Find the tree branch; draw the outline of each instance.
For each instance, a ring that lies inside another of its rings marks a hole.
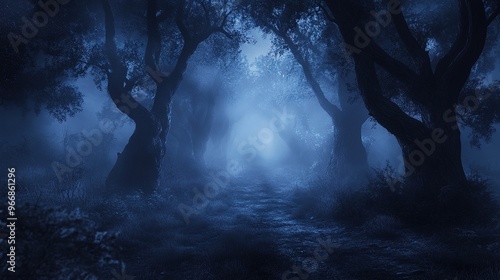
[[[465,46],[467,38],[467,34],[469,23],[469,15],[466,9],[466,4],[465,0],[460,0],[460,20],[459,31],[458,35],[449,51],[439,60],[436,67],[435,74],[437,77],[441,77],[454,59],[455,59]]]
[[[122,62],[118,54],[117,48],[114,40],[115,34],[115,30],[114,17],[108,0],[104,0],[102,1],[105,18],[105,43],[104,48],[109,62],[108,81],[107,91],[109,95],[114,102],[117,108],[136,122],[147,119],[150,115],[148,110],[137,101],[130,93],[135,85],[135,82],[127,80],[126,76],[128,69]],[[134,108],[132,108],[117,104],[124,100],[127,100],[127,104],[133,104]]]
[[[423,123],[407,114],[396,104],[389,99],[383,96],[379,81],[376,72],[374,62],[366,57],[355,57],[356,62],[355,65],[359,88],[365,105],[368,110],[370,115],[380,124],[406,145],[412,145],[415,139],[425,139],[429,136],[431,131]]]
[[[369,57],[373,59],[376,63],[382,67],[388,72],[399,80],[407,85],[414,85],[418,83],[418,76],[415,72],[402,62],[391,56],[377,44],[372,40],[368,46],[365,49],[361,50],[361,55]]]
[[[318,48],[316,45],[312,44],[309,37],[308,37],[299,30],[295,30],[294,34],[296,34],[300,41],[301,39],[302,43],[302,44],[307,45],[307,46],[313,53],[317,55],[321,55],[322,53]]]
[[[444,93],[447,93],[448,100],[457,100],[461,90],[469,78],[470,74],[472,68],[479,58],[485,46],[488,26],[483,2],[480,0],[462,0],[464,4],[461,9],[462,17],[467,17],[467,26],[461,30],[460,37],[464,37],[464,43],[462,48],[453,58],[446,69],[444,69],[438,79]]]
[[[350,2],[330,0],[326,3],[334,15],[337,21],[337,25],[341,34],[346,43],[356,50],[352,54],[354,58],[359,57],[364,57],[372,60],[379,65],[398,80],[404,84],[409,88],[413,88],[422,86],[419,75],[399,60],[391,56],[384,50],[372,39],[370,39],[366,46],[357,48],[356,47],[355,39],[359,28],[353,19],[359,19],[358,22],[363,22],[364,16],[362,15],[352,13],[353,7],[346,6],[353,3]],[[414,90],[409,90],[409,96],[417,103],[427,105],[429,101],[427,97],[417,94],[418,91]],[[367,19],[369,15],[365,15]]]
[[[237,9],[232,9],[225,14],[222,20],[220,25],[215,28],[215,32],[219,32],[226,36],[229,39],[233,39],[233,35],[231,34],[226,30],[225,31],[225,26],[227,23],[228,18],[230,14],[234,12]]]
[[[234,12],[234,9],[231,10],[225,14],[221,23],[220,26],[223,27],[226,25],[227,21],[228,18],[231,13]]]
[[[156,15],[157,11],[157,0],[148,0],[147,15],[147,35],[148,39],[145,54],[145,65],[156,72],[160,72],[159,66],[159,62],[161,51],[161,37],[159,29],[159,24],[158,19]]]
[[[338,107],[329,101],[326,97],[321,87],[314,77],[312,73],[311,67],[309,63],[302,55],[298,47],[287,34],[277,28],[271,24],[268,24],[268,28],[273,31],[276,35],[281,37],[285,42],[292,54],[303,70],[303,72],[320,105],[333,119],[337,119],[340,117],[341,111]]]
[[[400,13],[392,15],[396,29],[406,49],[416,62],[424,75],[428,77],[432,76],[433,71],[428,53],[419,43],[413,35],[402,12]]]
[[[180,32],[184,39],[185,43],[191,40],[191,37],[185,24],[183,19],[184,15],[184,10],[185,0],[179,0],[179,1],[176,14],[176,24],[178,27]]]

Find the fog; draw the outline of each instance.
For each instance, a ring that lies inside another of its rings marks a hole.
[[[0,210],[2,257],[0,279],[421,279],[500,279],[500,164],[499,106],[500,70],[498,5],[490,1],[468,1],[466,6],[453,2],[411,1],[403,3],[372,1],[153,1],[77,1],[45,0],[4,3],[5,13],[0,25],[2,39],[0,94],[2,180],[8,185]]]

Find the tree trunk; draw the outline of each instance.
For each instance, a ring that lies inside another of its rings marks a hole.
[[[160,179],[160,172],[166,148],[166,140],[170,126],[171,98],[182,79],[182,75],[173,75],[158,85],[155,100],[153,107],[146,117],[134,118],[136,127],[122,153],[118,153],[117,161],[107,178],[106,184],[109,189],[119,192],[127,192],[139,189],[146,193],[152,193],[158,186]],[[132,112],[136,109],[131,109]]]
[[[448,52],[441,57],[434,67],[431,63],[429,54],[422,44],[413,34],[403,14],[399,9],[392,12],[392,21],[399,38],[413,62],[411,67],[392,56],[373,40],[367,39],[363,47],[359,44],[358,26],[365,26],[370,17],[368,11],[360,1],[340,1],[328,0],[326,3],[335,20],[344,41],[342,45],[354,61],[358,83],[363,100],[371,116],[397,138],[400,144],[405,162],[405,189],[403,193],[410,196],[405,203],[415,219],[441,223],[461,220],[476,209],[474,194],[467,181],[461,160],[461,139],[454,106],[458,101],[460,94],[485,46],[488,25],[483,1],[469,0],[459,1],[460,14],[459,33]],[[375,64],[379,66],[404,85],[404,97],[411,101],[418,111],[420,118],[415,118],[406,112],[391,99],[399,91],[386,87],[390,91],[383,95]]]
[[[406,179],[424,188],[439,189],[446,186],[465,186],[466,179],[461,160],[461,149],[460,132],[458,127],[456,114],[452,109],[452,105],[445,102],[440,102],[444,105],[437,105],[429,110],[429,120],[422,122],[411,117],[405,113],[394,103],[382,95],[380,85],[375,70],[374,63],[368,59],[355,56],[357,76],[364,102],[372,116],[385,128],[396,137],[401,146],[406,168],[405,175]]]
[[[400,137],[396,136],[401,144],[403,155],[405,162],[405,175],[412,183],[416,183],[426,189],[439,189],[452,186],[459,188],[465,186],[466,178],[461,158],[461,146],[460,131],[456,122],[453,117],[451,122],[439,121],[432,125],[433,129],[427,138],[417,139],[411,143],[404,144]],[[441,116],[444,114],[436,114]]]
[[[162,128],[157,121],[156,122],[151,114],[151,118],[136,122],[136,127],[127,144],[122,152],[117,154],[117,160],[106,180],[106,185],[111,193],[127,192],[141,190],[145,193],[152,193],[157,187],[159,183],[161,166],[162,161],[165,154],[165,137],[167,128]]]
[[[361,183],[366,181],[366,177],[368,170],[367,154],[361,138],[361,127],[366,119],[361,116],[352,116],[348,113],[343,112],[339,118],[333,120],[334,122],[334,143],[332,153],[332,175],[335,181],[345,181],[345,183]]]
[[[230,12],[222,15],[222,21],[214,20],[222,23],[219,25],[212,24],[209,18],[208,24],[199,24],[190,31],[185,22],[186,14],[184,1],[180,1],[175,16],[175,22],[181,34],[183,41],[183,45],[174,67],[170,74],[161,72],[159,66],[161,50],[161,43],[160,24],[161,18],[158,14],[157,1],[152,0],[148,1],[147,18],[147,34],[148,40],[145,55],[146,69],[149,75],[156,83],[156,92],[154,96],[153,104],[150,110],[139,103],[131,94],[139,77],[129,78],[127,73],[132,72],[120,56],[115,41],[115,25],[114,18],[109,1],[103,0],[103,7],[105,18],[105,35],[106,41],[104,49],[110,65],[106,72],[108,79],[108,92],[118,109],[131,118],[135,123],[136,127],[122,153],[118,153],[117,161],[106,181],[106,186],[113,191],[127,191],[140,189],[147,193],[153,192],[158,185],[160,178],[160,172],[166,145],[165,143],[170,126],[170,118],[171,100],[179,85],[187,68],[188,61],[199,45],[214,33],[220,32],[228,37],[232,37],[224,28]],[[120,106],[118,100],[126,100],[127,106]],[[205,17],[210,18],[210,13],[205,8]]]
[[[199,97],[194,97],[192,104],[193,114],[191,117],[191,126],[192,144],[194,158],[199,167],[204,168],[205,166],[204,155],[206,151],[206,147],[209,139],[210,133],[212,127],[212,123],[215,111],[215,97],[210,95],[214,94],[211,92],[206,93],[209,96]]]

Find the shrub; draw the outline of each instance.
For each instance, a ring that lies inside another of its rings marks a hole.
[[[84,214],[78,209],[71,211],[60,208],[48,208],[27,204],[19,207],[16,231],[16,251],[21,252],[16,260],[16,276],[20,279],[97,279],[100,270],[110,265],[119,264],[118,255],[119,249],[115,242],[116,234],[97,230],[96,225],[86,218]]]
[[[302,187],[296,186],[293,190],[290,197],[294,205],[294,217],[299,219],[310,218],[329,218],[332,214],[334,202],[334,190],[333,188],[326,178],[318,178],[311,182],[309,187]]]
[[[388,215],[393,216],[408,225],[420,227],[433,226],[441,226],[445,227],[454,226],[489,224],[498,219],[498,204],[488,190],[488,184],[478,176],[472,176],[466,186],[459,187],[455,186],[434,187],[424,186],[408,182],[398,182],[391,175],[395,173],[389,166],[384,169],[376,171],[366,189],[357,191],[337,191],[335,195],[334,217],[348,224],[360,224],[373,218],[377,215]],[[391,187],[388,182],[397,182]]]

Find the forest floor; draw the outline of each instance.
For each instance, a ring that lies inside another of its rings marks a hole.
[[[498,232],[480,228],[453,228],[436,231],[408,229],[390,217],[378,216],[360,226],[346,226],[334,221],[302,213],[303,208],[297,205],[293,188],[256,179],[250,180],[235,180],[208,203],[200,212],[189,217],[189,225],[185,222],[177,207],[181,202],[190,205],[191,201],[173,197],[161,202],[155,201],[145,202],[138,199],[135,203],[121,204],[107,202],[102,209],[95,209],[101,220],[106,221],[106,228],[121,231],[119,242],[122,248],[126,274],[141,279],[308,279],[371,279],[451,279],[500,279],[499,261],[500,241]]]

